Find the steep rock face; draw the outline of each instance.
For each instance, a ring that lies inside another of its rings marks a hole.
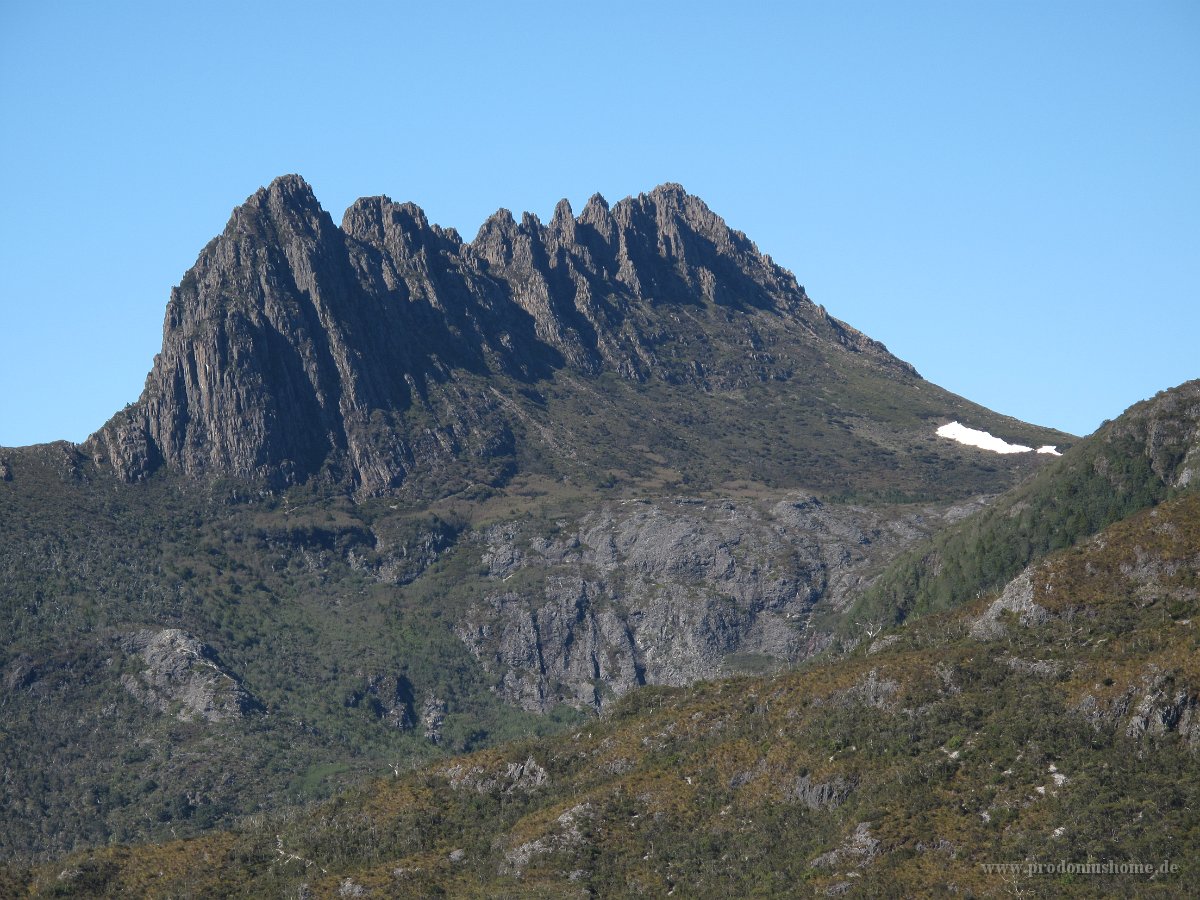
[[[456,627],[456,632],[496,680],[496,690],[509,701],[531,710],[545,710],[560,702],[597,709],[639,684],[685,685],[706,678],[798,660],[824,647],[829,634],[808,628],[815,609],[842,610],[879,561],[930,532],[947,513],[928,511],[889,521],[876,512],[856,507],[829,507],[811,496],[794,496],[764,508],[748,502],[681,500],[670,502],[635,501],[602,508],[548,536],[524,532],[515,525],[499,526],[486,533],[481,561],[495,587]]]
[[[100,433],[115,464],[128,476],[136,476],[162,459],[190,474],[213,472],[242,476],[266,475],[273,466],[313,470],[335,445],[346,443],[340,407],[348,387],[347,408],[354,404],[354,373],[345,352],[343,316],[351,305],[347,300],[347,262],[332,224],[299,181],[279,180],[237,209],[222,235],[210,244],[170,298],[164,328],[164,342],[142,400],[125,422]]]
[[[762,330],[779,324],[750,314],[769,312],[823,347],[862,354],[885,368],[916,378],[912,369],[811,302],[793,277],[676,184],[609,206],[597,195],[577,218],[563,200],[548,226],[526,213],[518,224],[505,209],[488,219],[469,245],[452,230],[430,224],[419,207],[379,197],[357,200],[337,227],[298,176],[285,176],[247,199],[170,295],[161,350],[141,398],[88,439],[86,451],[132,481],[165,466],[192,476],[233,476],[289,485],[321,473],[368,493],[382,492],[449,457],[511,455],[515,439],[496,393],[471,384],[463,373],[533,382],[564,368],[587,375],[609,370],[631,380],[695,381],[708,387],[736,382],[746,364],[736,347],[745,341],[760,377],[787,377],[793,368],[766,350]],[[687,323],[700,309],[734,336],[733,353],[707,346],[712,323]],[[682,360],[662,348],[680,341],[694,346]]]
[[[421,710],[421,723],[425,738],[436,745],[442,741],[442,729],[447,711],[447,702],[432,695],[428,695],[424,700]]]
[[[403,284],[389,286],[382,262],[332,223],[302,179],[291,177],[276,180],[235,211],[223,234],[208,246],[170,298],[164,328],[164,343],[139,403],[119,415],[89,441],[128,479],[137,479],[164,463],[189,475],[227,475],[286,483],[304,479],[330,463],[370,491],[397,484],[416,458],[460,451],[487,410],[487,403],[463,404],[441,416],[438,426],[411,437],[393,418],[411,405],[416,384],[411,372],[437,372],[436,364],[414,360],[414,333],[423,333],[421,316],[409,309]],[[483,451],[501,448],[508,435],[494,427],[482,439]]]
[[[1146,734],[1161,736],[1170,731],[1177,731],[1184,739],[1188,747],[1194,751],[1200,748],[1200,704],[1194,692],[1182,685],[1176,685],[1173,678],[1157,671],[1142,679],[1142,692],[1134,705],[1126,726],[1126,735],[1135,739]]]

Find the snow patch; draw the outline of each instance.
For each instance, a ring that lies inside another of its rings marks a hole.
[[[1002,454],[1034,452],[1034,448],[1017,444],[1012,444],[985,431],[969,428],[956,421],[938,427],[936,432],[938,436],[950,439],[966,445]],[[1045,445],[1037,449],[1037,453],[1061,455],[1053,445]]]
[[[1011,444],[985,431],[969,428],[956,421],[938,428],[936,433],[940,436],[951,439],[963,444],[1003,454],[1030,452],[1034,449],[1023,445]]]

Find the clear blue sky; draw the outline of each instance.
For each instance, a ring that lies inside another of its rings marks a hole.
[[[1195,349],[1200,322],[1200,2],[1183,2],[579,3],[0,3],[0,446],[85,436],[138,394],[159,344],[167,295],[235,206],[277,174],[300,172],[336,220],[358,195],[384,194],[423,205],[431,219],[470,235],[499,206],[547,217],[563,195],[578,208],[596,190],[612,200],[678,180],[795,273],[816,301],[887,345],[935,382],[1006,414],[1082,434],[1154,391],[1200,375]]]

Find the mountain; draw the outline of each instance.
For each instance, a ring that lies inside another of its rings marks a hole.
[[[561,202],[549,224],[497,212],[468,244],[409,204],[360,199],[336,226],[301,179],[288,175],[247,199],[170,295],[160,351],[140,397],[83,443],[0,449],[0,601],[9,630],[0,652],[2,706],[0,857],[45,857],[110,842],[195,834],[342,790],[365,777],[593,720],[633,689],[778,670],[832,649],[854,624],[852,605],[898,555],[963,520],[1054,461],[1042,453],[994,454],[937,436],[953,420],[1021,445],[1070,447],[1075,438],[997,415],[923,380],[912,368],[811,301],[794,279],[695,198],[672,184],[610,206],[595,196],[578,217]]]
[[[1038,510],[1056,520],[1075,503],[1085,516],[1095,501],[1082,468],[1131,493],[1116,500],[1125,510],[1090,537],[1084,529],[994,590],[955,606],[867,636],[846,654],[768,676],[707,681],[685,688],[648,687],[627,694],[602,716],[552,736],[492,748],[379,779],[306,810],[249,819],[234,829],[155,846],[100,848],[40,866],[9,867],[7,884],[32,896],[642,896],[1029,896],[1033,897],[1188,896],[1200,873],[1195,852],[1200,796],[1200,582],[1200,497],[1195,490],[1198,383],[1192,382],[1137,406],[987,508],[944,530],[945,540],[966,532],[986,541],[995,514],[1015,523],[1027,546],[1041,547],[1041,519],[1022,517],[1023,504],[1058,502]]]
[[[86,442],[81,450],[132,482],[161,469],[189,475],[258,479],[276,488],[320,478],[364,497],[419,483],[426,494],[444,492],[452,475],[494,484],[537,457],[558,476],[635,477],[647,468],[643,454],[662,455],[663,477],[711,485],[736,476],[868,489],[882,467],[893,489],[941,493],[945,472],[931,429],[949,415],[1039,443],[1064,443],[1069,437],[1001,418],[922,381],[911,367],[810,300],[793,277],[676,184],[612,205],[595,195],[577,218],[563,200],[547,226],[527,212],[519,225],[505,209],[488,218],[471,244],[427,220],[420,208],[380,197],[357,200],[337,227],[302,179],[287,175],[247,199],[172,292],[162,345],[141,397]],[[736,430],[779,443],[761,462],[711,451],[736,447]],[[964,471],[953,485],[995,490],[1012,472],[1005,464],[1001,472]],[[627,442],[618,422],[637,421],[641,438]]]

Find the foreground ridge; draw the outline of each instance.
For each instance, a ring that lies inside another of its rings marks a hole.
[[[101,848],[11,876],[34,896],[126,896],[147,891],[205,896],[310,892],[317,896],[538,896],[681,894],[699,897],[829,895],[873,896],[939,893],[1084,897],[1130,890],[1182,897],[1199,872],[1188,838],[1200,783],[1200,674],[1192,650],[1197,604],[1190,571],[1200,547],[1200,497],[1192,492],[1112,525],[1098,537],[1028,569],[999,594],[878,636],[843,659],[765,678],[703,683],[685,690],[647,689],[626,697],[611,715],[558,736],[495,748],[375,781],[304,812],[256,819],[232,830],[159,846]]]

